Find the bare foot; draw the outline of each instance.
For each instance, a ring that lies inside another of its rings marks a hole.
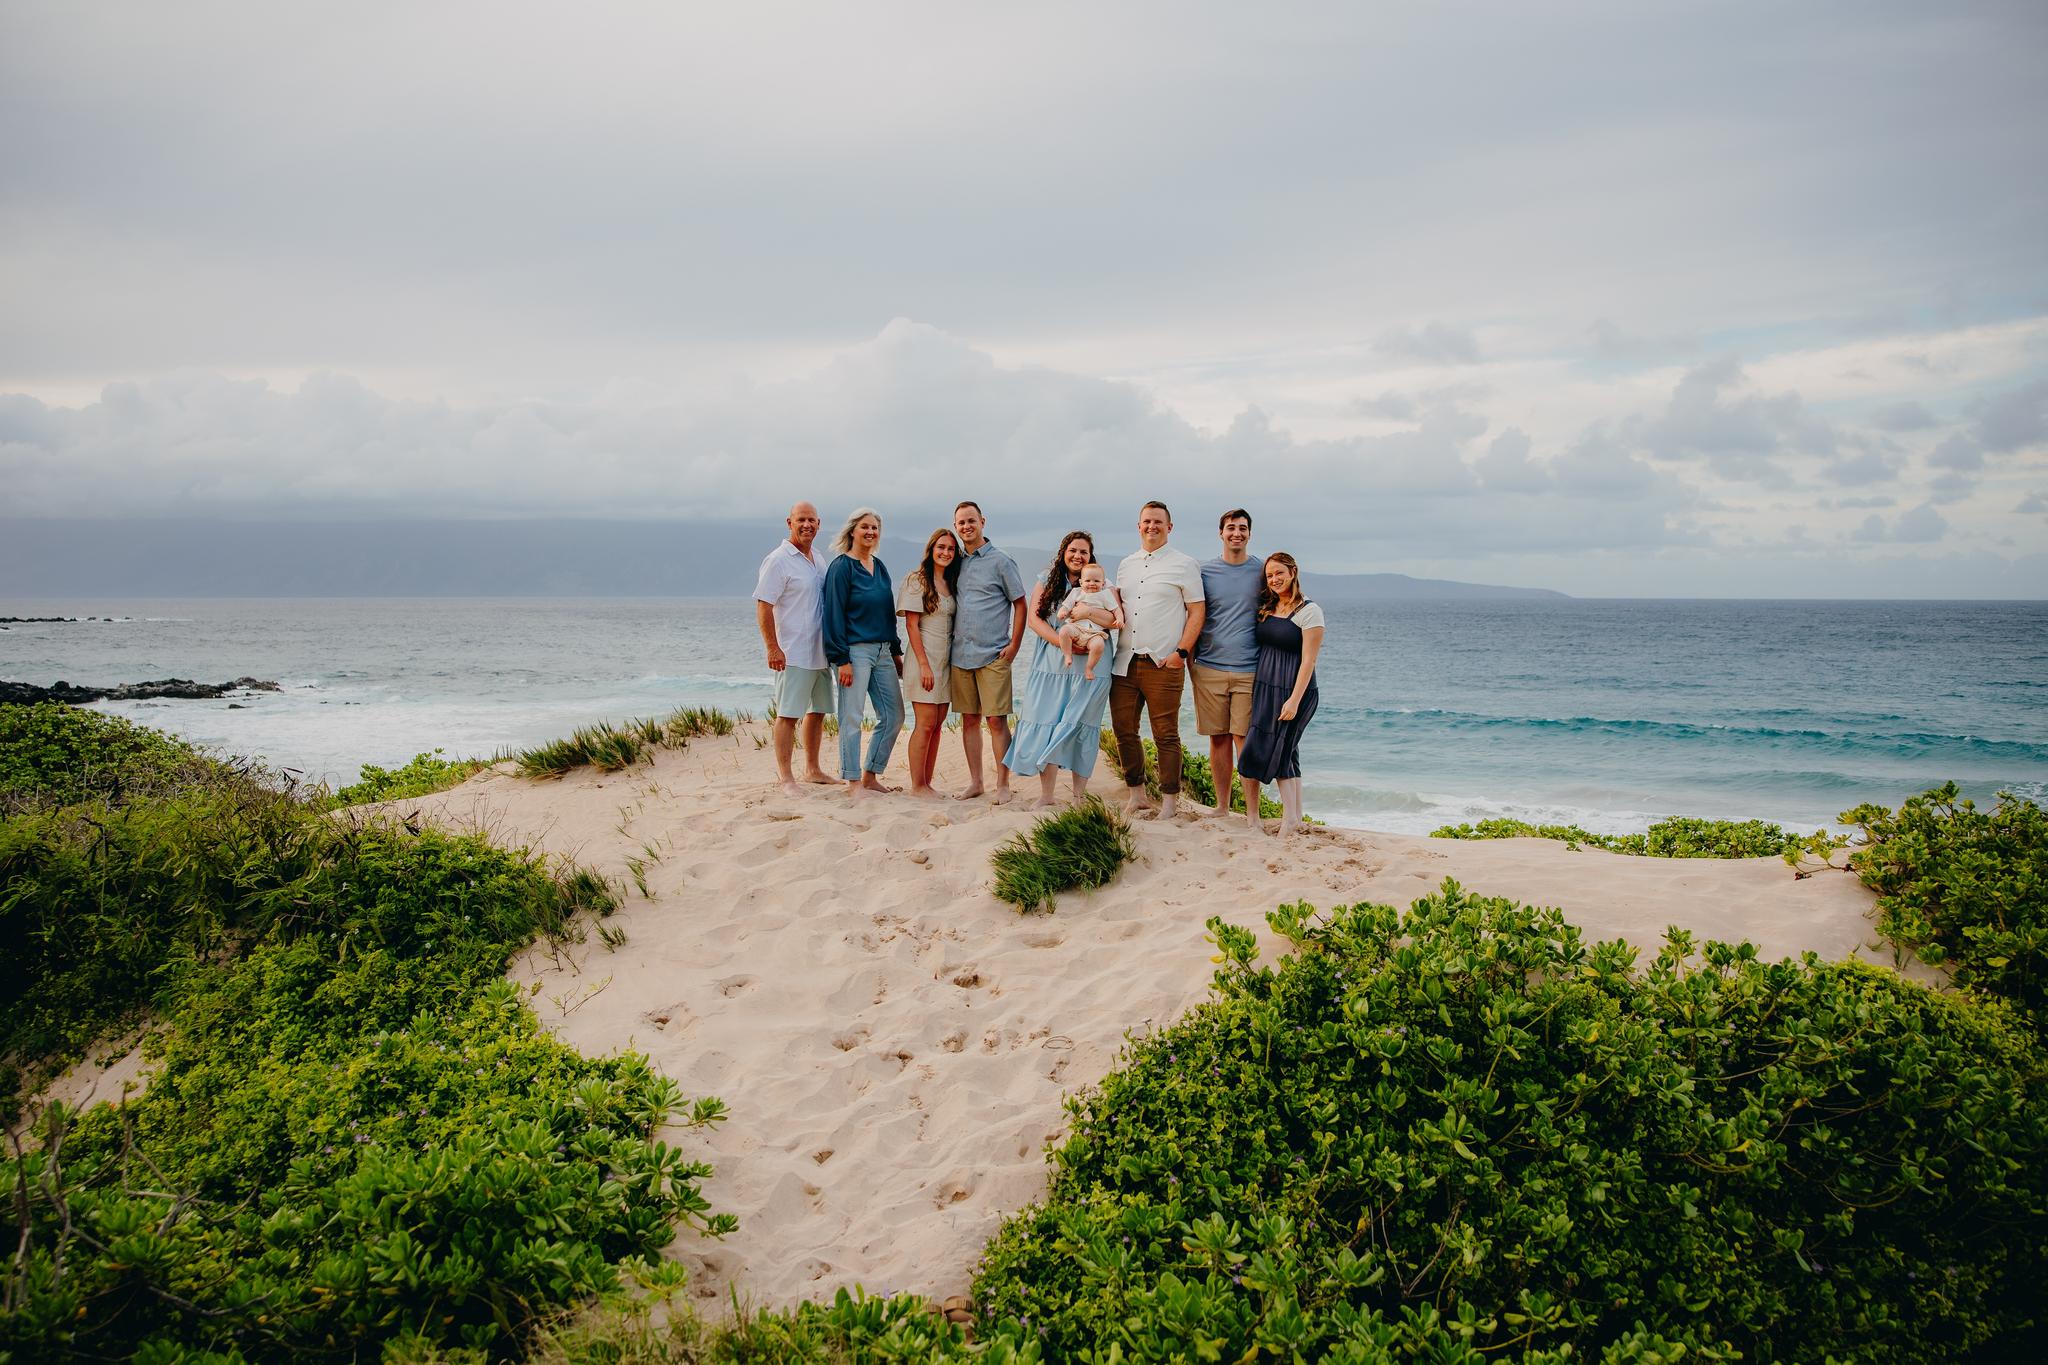
[[[953,799],[958,800],[969,800],[981,797],[984,793],[984,788],[979,785],[973,785],[954,794]]]
[[[913,798],[927,801],[944,799],[944,795],[931,786],[927,785],[911,787],[909,794]]]
[[[1163,796],[1160,808],[1160,818],[1168,820],[1176,819],[1178,812],[1178,803],[1177,794],[1167,794]]]
[[[861,784],[864,790],[880,793],[892,794],[902,790],[898,787],[886,785],[882,783],[876,774],[866,774]]]
[[[808,783],[818,785],[835,785],[839,780],[829,776],[819,769],[814,768],[807,771],[803,780]]]
[[[1013,799],[1014,793],[1007,787],[999,786],[991,798],[991,803],[998,806],[1009,803]]]
[[[800,786],[794,778],[783,779],[778,785],[780,792],[786,797],[798,797],[801,792]]]
[[[1156,810],[1156,805],[1144,788],[1140,787],[1127,788],[1126,807],[1133,812]]]

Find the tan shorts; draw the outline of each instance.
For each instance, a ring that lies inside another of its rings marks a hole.
[[[1224,671],[1192,663],[1189,668],[1198,733],[1207,736],[1233,735],[1244,736],[1250,729],[1254,673]]]
[[[950,670],[952,702],[955,711],[964,715],[1008,717],[1013,704],[1011,664],[999,657],[980,668],[966,669],[955,667]]]

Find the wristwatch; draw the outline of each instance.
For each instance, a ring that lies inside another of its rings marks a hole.
[[[1192,655],[1190,650],[1184,647],[1177,648],[1175,652],[1184,663],[1191,662]]]

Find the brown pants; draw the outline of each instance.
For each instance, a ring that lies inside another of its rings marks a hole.
[[[1178,727],[1186,669],[1161,667],[1141,656],[1130,662],[1128,674],[1112,678],[1110,693],[1110,717],[1126,786],[1142,786],[1145,780],[1144,753],[1139,734],[1140,709],[1149,712],[1150,728],[1156,747],[1160,791],[1167,795],[1179,794],[1182,776],[1182,748]]]

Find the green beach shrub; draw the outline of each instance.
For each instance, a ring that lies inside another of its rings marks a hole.
[[[2007,998],[2042,1024],[2048,1024],[2048,811],[2009,793],[1999,792],[1993,810],[1982,811],[1951,782],[1907,799],[1896,811],[1870,803],[1841,814],[1842,822],[1859,826],[1868,845],[1850,854],[1851,867],[1878,896],[1879,928],[1885,935],[1928,962],[1949,967],[1956,984]]]
[[[357,782],[342,787],[326,798],[325,803],[330,809],[426,796],[454,787],[491,764],[491,760],[478,758],[448,759],[441,757],[444,751],[438,748],[428,752],[419,753],[400,768],[389,770],[370,764],[363,765]]]
[[[876,1295],[841,1288],[831,1302],[805,1302],[785,1311],[751,1310],[715,1327],[684,1308],[667,1306],[672,1287],[663,1283],[653,1295],[620,1296],[605,1311],[568,1322],[540,1336],[526,1358],[530,1365],[580,1365],[591,1360],[626,1365],[811,1365],[823,1362],[919,1362],[973,1360],[993,1365],[1035,1365],[1044,1358],[1035,1333],[1006,1324],[983,1328],[972,1345],[960,1328],[934,1315],[928,1302],[913,1295]],[[657,1302],[667,1311],[658,1318],[650,1309]]]
[[[47,1072],[151,1004],[161,1005],[185,971],[276,935],[284,940],[318,932],[343,953],[381,947],[403,954],[450,941],[452,923],[482,923],[492,944],[522,943],[537,933],[559,933],[584,909],[607,914],[615,901],[600,879],[573,869],[557,878],[522,856],[497,849],[479,837],[455,837],[324,817],[306,803],[227,772],[172,797],[109,808],[34,810],[0,820],[0,953],[19,969],[0,974],[0,1059]]]
[[[1124,814],[1092,796],[1037,820],[1029,831],[1020,833],[996,849],[991,859],[995,873],[994,894],[1027,912],[1053,909],[1058,893],[1079,889],[1090,889],[1107,884],[1137,852],[1132,830]]]
[[[1644,834],[1602,835],[1575,825],[1534,825],[1507,817],[1436,828],[1430,837],[1472,840],[1535,837],[1564,841],[1569,848],[1591,847],[1625,855],[1673,858],[1711,858],[1798,857],[1818,851],[1823,860],[1827,851],[1844,846],[1846,840],[1820,831],[1805,837],[1763,820],[1729,821],[1690,817],[1669,817],[1652,824]]]
[[[1075,1100],[1046,1201],[1008,1221],[989,1246],[975,1285],[983,1314],[1044,1332],[1049,1359],[1406,1361],[1951,1360],[2010,1353],[2036,1325],[2048,1255],[2048,1056],[2002,1004],[1927,989],[1866,963],[1762,962],[1750,945],[1698,944],[1678,930],[1646,965],[1622,942],[1587,945],[1559,913],[1473,896],[1450,882],[1403,914],[1385,906],[1284,907],[1267,918],[1293,948],[1276,969],[1259,965],[1251,932],[1210,921],[1221,951],[1214,998],[1160,1033],[1136,1040],[1099,1088]]]
[[[559,1311],[619,1288],[624,1270],[655,1256],[681,1226],[720,1236],[734,1220],[710,1212],[698,1188],[709,1169],[654,1137],[673,1114],[694,1129],[723,1120],[717,1099],[691,1102],[634,1056],[586,1059],[545,1033],[503,973],[512,954],[538,934],[575,934],[578,915],[611,912],[612,889],[587,870],[558,870],[476,838],[350,820],[229,774],[161,799],[29,811],[0,820],[0,945],[23,970],[0,974],[7,1051],[41,1071],[147,1003],[154,1013],[148,1089],[118,1108],[44,1112],[31,1150],[0,1162],[20,1226],[0,1318],[0,1360],[355,1360],[392,1348],[502,1360]]]
[[[225,767],[182,741],[115,716],[58,703],[39,703],[31,705],[0,704],[0,813],[32,807],[64,806],[90,800],[120,804],[134,797],[165,794],[218,776]]]
[[[404,1340],[471,1347],[500,1358],[545,1317],[576,1300],[619,1288],[620,1262],[643,1264],[659,1253],[679,1222],[723,1232],[730,1221],[707,1219],[697,1185],[709,1169],[651,1137],[674,1103],[673,1085],[636,1066],[620,1066],[556,1092],[544,1115],[523,1118],[486,1106],[441,1140],[395,1141],[361,1135],[331,1158],[299,1158],[276,1180],[243,1183],[215,1198],[178,1185],[157,1160],[164,1146],[128,1139],[120,1113],[102,1106],[72,1133],[60,1108],[45,1113],[44,1144],[4,1171],[29,1204],[29,1252],[16,1267],[20,1292],[0,1319],[0,1348],[24,1360],[94,1360],[203,1352],[254,1360],[348,1360]]]

